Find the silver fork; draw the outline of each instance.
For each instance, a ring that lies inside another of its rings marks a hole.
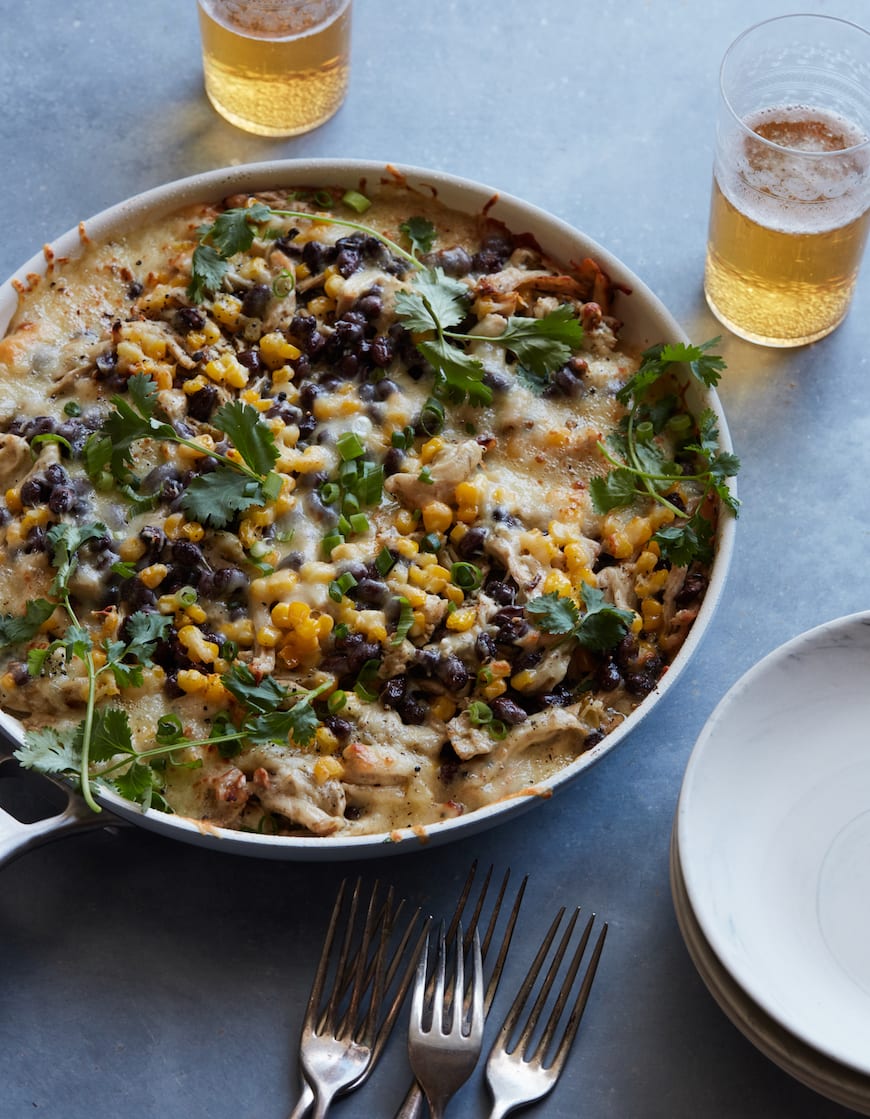
[[[523,899],[527,881],[525,876],[517,891],[488,981],[484,999],[484,1012],[488,1013],[497,991]],[[498,894],[495,898],[481,943],[481,958],[487,963],[497,929],[510,878],[510,870],[504,874]],[[476,859],[472,864],[457,902],[446,936],[446,942],[448,947],[455,941],[458,928],[470,898],[478,867]],[[467,952],[475,931],[480,926],[493,872],[491,865],[483,881],[475,904],[466,925],[465,942]],[[415,1079],[410,1086],[394,1119],[419,1119],[424,1109],[423,1092]]]
[[[595,944],[589,963],[581,979],[578,993],[554,1052],[547,1063],[559,1023],[575,983],[595,919],[594,913],[586,923],[548,1020],[536,1046],[532,1046],[532,1037],[565,955],[580,912],[576,909],[568,923],[522,1032],[511,1048],[510,1041],[555,937],[565,912],[564,906],[554,920],[495,1041],[486,1065],[486,1077],[493,1099],[490,1119],[501,1119],[512,1111],[541,1099],[553,1089],[564,1067],[584,1012],[603,948],[608,926],[604,924]]]
[[[362,883],[358,878],[352,896],[335,967],[330,968],[347,885],[343,880],[334,906],[305,1014],[300,1045],[300,1058],[304,1076],[299,1099],[290,1119],[301,1119],[313,1105],[315,1119],[323,1119],[334,1097],[360,1086],[366,1080],[384,1048],[407,993],[428,930],[429,918],[424,922],[422,930],[412,944],[414,927],[421,916],[419,909],[412,915],[396,949],[390,949],[392,935],[405,902],[395,906],[391,887],[383,904],[377,905],[378,883],[374,885],[360,932],[356,925]],[[389,991],[404,961],[405,966],[385,1015],[381,1019],[381,1007],[385,992]],[[332,970],[332,988],[325,994],[329,970]],[[391,954],[390,964],[385,964],[388,950]]]
[[[447,950],[445,931],[442,924],[439,938],[434,991],[431,998],[431,1019],[427,1028],[424,1023],[427,994],[428,939],[419,964],[411,1003],[408,1049],[411,1066],[429,1104],[431,1119],[442,1119],[448,1102],[474,1071],[481,1051],[484,1025],[484,987],[480,940],[477,930],[473,935],[471,994],[467,1006],[464,967],[464,946],[460,924],[455,947],[455,964],[449,1001],[445,1003]]]

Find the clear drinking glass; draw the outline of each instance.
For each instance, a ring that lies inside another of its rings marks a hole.
[[[340,106],[347,92],[350,58],[351,0],[198,0],[206,94],[217,111],[234,125],[251,132],[274,136],[293,136],[313,129],[331,117]]]
[[[802,345],[827,335],[843,320],[851,300],[870,223],[870,32],[846,21],[819,15],[790,15],[766,21],[746,31],[729,48],[722,63],[713,186],[704,288],[711,311],[734,333],[753,342],[780,347]]]

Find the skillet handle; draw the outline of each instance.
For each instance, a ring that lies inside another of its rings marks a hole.
[[[24,853],[52,840],[61,838],[67,835],[102,827],[119,825],[125,822],[104,812],[97,815],[91,811],[81,796],[61,783],[50,781],[51,785],[66,796],[66,804],[61,811],[30,823],[24,823],[0,806],[0,868]],[[51,780],[35,775],[27,775],[13,758],[0,755],[0,779],[9,776],[36,782]]]

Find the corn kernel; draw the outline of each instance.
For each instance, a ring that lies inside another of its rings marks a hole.
[[[330,274],[324,283],[324,291],[327,296],[334,300],[340,298],[344,291],[345,287],[345,281],[343,277],[337,273]]]
[[[327,726],[321,726],[316,729],[315,738],[316,747],[321,754],[330,755],[334,753],[338,748],[340,744],[336,735]]]
[[[572,597],[574,589],[572,582],[563,572],[556,570],[551,570],[544,579],[542,586],[542,593],[556,593],[563,597]]]
[[[482,693],[485,699],[490,700],[496,698],[504,693],[507,689],[507,683],[502,679],[496,679],[482,689]]]
[[[449,506],[439,501],[432,501],[424,506],[422,512],[423,523],[427,532],[447,532],[453,521],[453,513]]]
[[[404,535],[408,535],[416,530],[416,521],[412,513],[408,510],[402,509],[397,514],[395,520],[395,526],[398,532]]]
[[[7,507],[10,513],[17,515],[22,511],[23,507],[18,490],[14,488],[6,489],[5,498]]]
[[[457,610],[447,615],[445,624],[447,629],[456,632],[465,632],[471,628],[474,624],[476,619],[476,610],[471,607]]]
[[[391,542],[390,547],[402,556],[406,558],[413,558],[419,553],[419,546],[416,541],[407,537],[399,537]]]
[[[216,321],[227,330],[234,331],[239,328],[242,303],[237,297],[227,293],[220,293],[214,298],[212,313]]]
[[[647,574],[652,572],[658,562],[658,557],[650,549],[645,549],[638,558],[635,564],[635,572],[638,574]]]
[[[249,370],[241,364],[233,353],[226,352],[206,363],[204,371],[211,380],[219,384],[226,384],[238,389],[244,388],[248,382]]]
[[[456,606],[461,606],[465,599],[464,591],[453,583],[449,583],[444,587],[443,594],[448,600]]]
[[[307,307],[308,314],[313,315],[318,318],[322,318],[328,315],[335,310],[335,301],[325,296],[316,297],[308,302]]]
[[[651,598],[645,598],[641,604],[641,613],[643,621],[643,629],[649,632],[659,629],[662,623],[662,604],[655,599]]]
[[[473,506],[479,504],[481,497],[479,486],[464,480],[456,485],[455,490],[455,497],[457,504]]]
[[[185,523],[185,518],[183,514],[179,513],[173,513],[166,518],[163,526],[165,535],[172,540],[177,539],[183,524]]]
[[[177,675],[177,682],[180,689],[188,694],[198,694],[204,691],[208,684],[207,676],[195,669],[180,669]]]
[[[456,703],[444,694],[432,702],[430,709],[432,715],[436,718],[446,722],[456,713]]]
[[[517,690],[523,692],[535,685],[536,681],[536,677],[534,671],[530,669],[524,669],[514,675],[511,679],[511,685]]]
[[[260,626],[256,633],[256,640],[263,648],[275,648],[278,644],[281,637],[281,633],[276,627],[269,625]]]
[[[313,774],[315,782],[319,785],[324,785],[330,780],[339,779],[344,772],[344,768],[341,762],[336,758],[330,756],[326,757],[319,757],[315,763],[313,769]]]
[[[426,441],[422,446],[420,450],[420,462],[424,465],[429,463],[440,450],[442,450],[445,444],[443,439],[439,436],[435,436]]]
[[[260,355],[268,368],[273,371],[284,365],[289,361],[298,359],[301,355],[301,351],[278,332],[271,332],[262,336],[259,342]]]
[[[169,568],[166,564],[160,563],[155,563],[147,567],[140,571],[138,576],[140,581],[148,588],[153,590],[161,583],[168,573]]]
[[[198,662],[212,664],[217,658],[219,649],[217,644],[206,640],[201,631],[194,625],[184,625],[178,631],[178,640],[183,645],[191,659]]]
[[[179,535],[185,539],[195,543],[197,543],[203,539],[205,532],[204,528],[199,522],[193,521],[187,521],[181,527]]]
[[[146,544],[137,536],[131,536],[122,541],[119,547],[119,556],[121,560],[127,563],[132,563],[141,558],[144,554],[146,550]]]

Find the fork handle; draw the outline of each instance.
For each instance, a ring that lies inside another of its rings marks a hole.
[[[419,1119],[423,1111],[424,1094],[415,1080],[410,1087],[402,1104],[393,1119]]]
[[[308,1083],[306,1079],[302,1077],[302,1081],[299,1098],[289,1118],[290,1119],[303,1119],[309,1112],[315,1101],[315,1096],[313,1090]]]

